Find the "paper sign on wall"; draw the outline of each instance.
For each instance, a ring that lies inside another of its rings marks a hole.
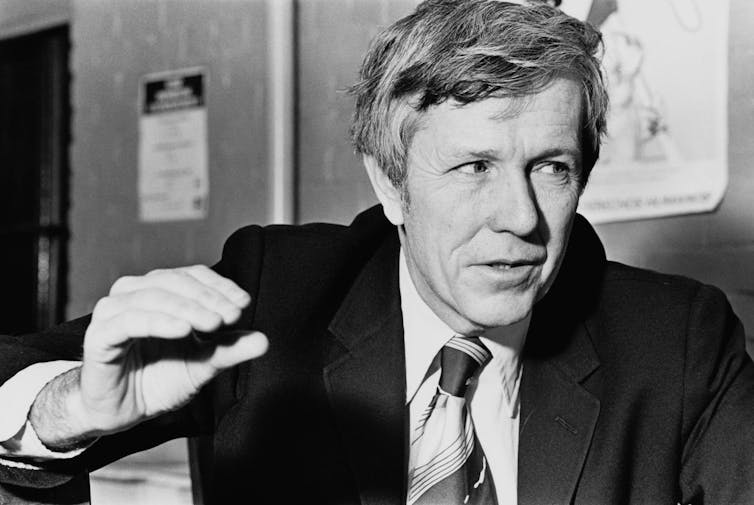
[[[611,104],[607,125],[608,135],[599,159],[578,210],[595,223],[708,211],[714,209],[723,197],[728,181],[727,154],[727,82],[728,0],[705,2],[694,0],[563,0],[561,7],[566,13],[586,18],[601,30],[605,45],[604,63]]]
[[[140,94],[139,149],[138,183],[140,220],[149,222],[206,218],[208,203],[209,183],[208,179],[207,116],[205,104],[205,74],[202,69],[195,68],[146,75],[142,78]]]

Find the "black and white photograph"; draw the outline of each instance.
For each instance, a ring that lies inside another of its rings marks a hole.
[[[0,0],[0,505],[754,505],[754,3],[747,0]]]

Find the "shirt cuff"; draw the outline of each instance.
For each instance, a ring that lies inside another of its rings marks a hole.
[[[34,364],[22,370],[5,382],[0,388],[0,406],[3,406],[3,414],[0,418],[0,465],[15,466],[22,463],[4,458],[42,459],[43,460],[72,458],[84,451],[88,447],[84,447],[62,452],[49,450],[39,439],[28,419],[30,409],[37,396],[47,383],[56,377],[80,365],[79,361],[53,361]]]

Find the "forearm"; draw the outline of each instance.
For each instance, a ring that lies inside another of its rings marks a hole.
[[[81,400],[80,387],[80,378],[81,368],[77,367],[54,378],[38,394],[29,412],[29,420],[38,438],[45,446],[54,451],[68,451],[88,445],[96,438],[103,434],[88,422],[88,417],[85,413]]]

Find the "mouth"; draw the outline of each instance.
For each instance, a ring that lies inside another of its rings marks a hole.
[[[531,280],[544,262],[537,259],[494,259],[496,260],[476,262],[472,267],[473,270],[481,274],[483,278],[499,286],[501,285],[510,286],[524,284]]]
[[[510,270],[514,267],[514,265],[510,263],[498,262],[493,262],[489,263],[485,263],[481,265],[486,266],[494,269],[503,271]]]
[[[483,266],[492,268],[492,269],[504,271],[520,267],[534,267],[543,263],[543,261],[537,260],[495,260],[491,261],[477,263],[478,266]]]

